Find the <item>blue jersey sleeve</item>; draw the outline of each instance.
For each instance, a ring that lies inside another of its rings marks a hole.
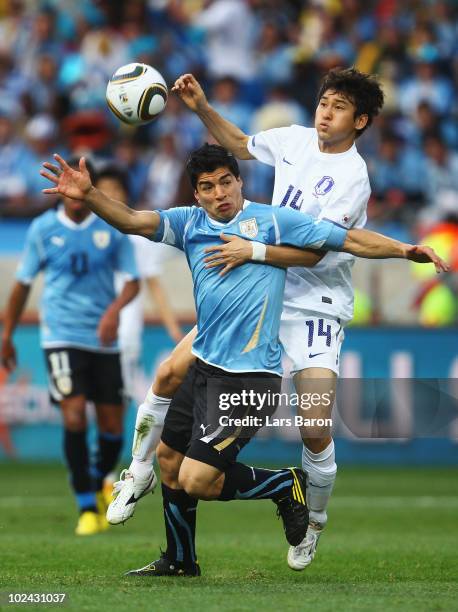
[[[125,235],[121,235],[118,242],[115,258],[115,264],[114,266],[116,271],[121,272],[131,279],[138,279],[139,275],[135,258],[134,248],[130,239]]]
[[[163,211],[157,211],[160,216],[160,224],[158,229],[152,240],[170,245],[184,251],[184,240],[187,227],[194,213],[195,207],[178,207]]]
[[[40,233],[39,223],[38,220],[32,223],[27,233],[23,255],[16,273],[16,279],[24,284],[30,284],[38,273],[45,265],[45,252]]]
[[[346,238],[347,230],[329,221],[323,220],[319,220],[309,215],[303,214],[288,208],[272,208],[273,217],[275,228],[275,244],[285,244],[302,248],[311,248],[338,251],[342,248]]]

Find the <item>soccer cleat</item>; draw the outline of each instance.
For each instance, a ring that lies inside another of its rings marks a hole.
[[[198,562],[196,562],[191,565],[187,566],[180,562],[172,561],[166,557],[166,553],[162,553],[159,559],[141,568],[127,572],[123,575],[128,576],[172,576],[195,577],[202,575]]]
[[[277,507],[277,516],[282,518],[285,535],[288,542],[291,546],[296,546],[300,544],[306,535],[309,517],[306,499],[307,474],[299,468],[290,468],[293,476],[293,482],[286,496],[279,499],[273,500]]]
[[[83,511],[80,516],[75,531],[76,535],[92,535],[103,532],[108,528],[108,524],[105,525],[103,521],[104,517],[97,513],[92,511]]]
[[[151,473],[147,478],[140,478],[134,475],[129,471],[125,469],[120,473],[120,480],[115,483],[113,489],[114,500],[109,505],[106,513],[106,517],[109,523],[115,525],[126,521],[133,516],[138,500],[147,494],[153,491],[157,484],[157,478],[152,468]]]
[[[115,479],[114,475],[110,473],[104,478],[103,482],[102,491],[105,504],[106,508],[108,508],[109,504],[113,501],[114,497],[113,496],[113,490]]]
[[[107,505],[105,495],[103,490],[99,490],[101,491],[96,492],[96,502],[97,510],[99,517],[100,532],[109,528],[109,524],[106,517]]]
[[[316,523],[310,523],[307,530],[306,536],[302,542],[297,546],[290,546],[287,557],[287,561],[290,568],[297,571],[301,571],[311,564],[315,555],[319,539],[323,529],[321,526]]]

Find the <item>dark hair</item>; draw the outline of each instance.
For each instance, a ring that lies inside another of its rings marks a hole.
[[[85,159],[86,163],[86,167],[89,173],[91,180],[93,184],[97,179],[97,175],[93,163],[86,157]],[[76,156],[73,156],[66,160],[69,166],[74,169],[79,169],[79,163],[80,157]]]
[[[186,164],[186,171],[193,188],[196,189],[199,175],[203,173],[212,172],[221,167],[227,167],[236,178],[239,178],[240,172],[236,158],[229,152],[219,145],[205,143],[202,147],[192,152]]]
[[[354,68],[344,69],[337,68],[331,70],[325,75],[318,93],[318,102],[322,97],[326,91],[330,90],[343,94],[355,107],[354,117],[356,118],[362,115],[368,115],[368,121],[364,128],[357,130],[356,137],[360,136],[366,128],[370,126],[374,117],[378,115],[384,103],[384,94],[379,82],[375,76],[363,73]]]
[[[119,167],[115,165],[107,165],[100,170],[97,174],[95,181],[96,185],[101,179],[108,179],[117,181],[121,186],[127,195],[128,197],[130,191],[128,179],[127,174],[124,170]]]

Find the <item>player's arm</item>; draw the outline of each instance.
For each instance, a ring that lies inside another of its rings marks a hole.
[[[121,309],[134,299],[137,295],[139,291],[139,284],[138,280],[135,279],[126,281],[120,293],[114,301],[110,304],[101,318],[98,327],[97,333],[102,345],[109,345],[116,341],[119,324],[119,317]]]
[[[316,219],[306,214],[299,215],[294,210],[283,208],[276,208],[271,212],[276,216],[278,240],[281,244],[286,244],[308,248],[347,252],[359,257],[370,258],[404,258],[420,263],[434,263],[437,272],[448,271],[449,267],[429,246],[409,245],[368,230],[356,229],[348,230],[330,221]]]
[[[178,323],[170,303],[159,278],[155,277],[149,277],[145,279],[150,295],[155,303],[159,313],[159,315],[170,337],[177,343],[181,341],[184,335]]]
[[[30,285],[17,281],[13,287],[8,300],[5,312],[2,336],[1,351],[1,361],[3,366],[7,371],[11,372],[15,369],[17,361],[15,348],[12,339],[13,334],[24,309],[30,290]]]
[[[232,123],[224,118],[215,111],[209,103],[202,88],[199,83],[192,74],[184,74],[177,79],[172,89],[177,94],[190,110],[197,114],[209,131],[217,141],[239,159],[254,159],[247,147],[249,136]]]
[[[312,267],[321,260],[325,253],[317,250],[296,248],[289,246],[280,246],[266,245],[262,243],[248,240],[235,236],[228,236],[221,233],[223,244],[210,247],[205,250],[206,253],[213,253],[204,259],[207,268],[224,266],[220,273],[221,277],[232,269],[250,261],[261,261],[270,265],[286,268],[292,266]]]
[[[122,202],[112,199],[93,186],[86,165],[84,157],[80,159],[79,170],[71,169],[63,158],[55,153],[54,157],[59,166],[46,162],[42,165],[47,169],[41,170],[40,174],[52,182],[56,187],[43,189],[43,193],[50,194],[57,194],[74,199],[84,201],[91,210],[110,224],[126,234],[136,234],[151,238],[159,228],[160,220],[159,214],[154,211],[135,211]]]
[[[362,229],[353,229],[348,231],[341,250],[352,254],[359,257],[374,259],[383,258],[396,258],[407,259],[419,263],[434,263],[437,272],[448,271],[449,267],[435,252],[431,247],[420,245],[412,245],[395,240],[378,233]]]

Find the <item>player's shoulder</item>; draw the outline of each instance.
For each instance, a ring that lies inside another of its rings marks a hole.
[[[292,124],[287,128],[285,130],[285,138],[286,142],[291,143],[301,143],[302,145],[306,145],[311,143],[317,139],[317,133],[315,128],[311,128],[296,124]]]
[[[356,169],[359,169],[361,175],[369,176],[368,175],[367,165],[364,159],[359,152],[355,144],[352,148],[352,154],[349,159]]]
[[[242,212],[241,213],[241,218],[244,218],[248,216],[254,216],[252,215],[263,217],[270,215],[272,211],[272,207],[270,204],[264,203],[255,202],[250,200],[245,200]]]
[[[54,227],[58,223],[57,218],[57,213],[56,209],[52,208],[42,213],[35,218],[32,222],[29,227],[29,233],[39,233],[45,231]]]

